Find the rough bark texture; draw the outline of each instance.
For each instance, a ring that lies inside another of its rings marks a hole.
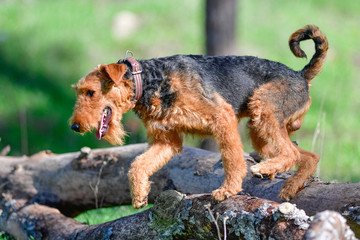
[[[211,55],[215,56],[224,55],[234,54],[235,46],[235,34],[236,14],[237,0],[224,0],[220,1],[216,0],[206,0],[206,47],[207,55]]]
[[[177,234],[174,238],[184,239],[189,238],[199,239],[201,235],[205,239],[214,238],[220,232],[224,238],[223,218],[227,216],[226,227],[228,240],[240,236],[249,239],[258,239],[254,236],[271,236],[276,239],[292,239],[281,235],[277,235],[273,232],[285,233],[292,237],[303,236],[306,230],[293,225],[294,220],[276,218],[272,209],[278,209],[278,192],[288,174],[279,175],[273,180],[252,178],[249,174],[244,182],[244,191],[260,198],[268,199],[272,201],[245,196],[235,196],[219,204],[212,203],[209,195],[188,195],[174,194],[181,196],[179,201],[173,200],[161,204],[157,203],[152,210],[104,224],[93,226],[83,225],[65,216],[74,216],[83,211],[98,206],[110,206],[131,203],[126,173],[132,160],[147,148],[146,143],[122,147],[94,150],[84,148],[81,152],[56,155],[45,151],[30,157],[0,157],[0,187],[2,204],[0,212],[0,230],[8,232],[19,238],[25,238],[29,236],[54,239],[59,234],[59,239],[68,238],[81,239],[85,238],[145,239],[167,238],[167,234]],[[190,194],[209,193],[221,185],[224,177],[220,154],[189,147],[185,147],[182,153],[151,178],[154,183],[149,198],[150,203],[164,190],[171,189]],[[332,184],[317,181],[313,181],[299,193],[293,202],[310,216],[327,209],[345,213],[355,231],[359,230],[360,183]],[[171,222],[157,223],[159,212],[173,215]],[[210,208],[214,216],[219,212],[219,231],[214,230],[215,225],[211,221]],[[176,210],[186,208],[188,212],[181,214],[169,213],[174,205]],[[265,217],[258,212],[267,206],[269,216]],[[255,163],[250,156],[246,155],[248,166]],[[255,230],[249,234],[249,226],[253,226]],[[177,228],[170,228],[174,223]]]
[[[4,209],[0,222],[1,229],[10,233],[18,239],[106,239],[240,239],[326,239],[356,239],[353,233],[346,224],[346,220],[338,213],[329,211],[318,214],[313,221],[303,211],[296,208],[293,204],[286,203],[281,204],[271,201],[249,196],[233,196],[223,202],[216,204],[212,201],[210,194],[185,195],[173,190],[162,192],[156,200],[153,208],[137,214],[106,223],[92,226],[85,225],[63,215],[56,209],[35,203],[26,204],[20,200],[13,201]],[[331,218],[331,222],[326,220]]]

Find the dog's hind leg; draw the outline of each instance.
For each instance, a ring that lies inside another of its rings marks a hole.
[[[257,129],[257,128],[252,127],[251,120],[248,122],[249,132],[249,136],[252,142],[252,144],[254,148],[260,156],[264,159],[270,159],[274,157],[278,154],[278,149],[269,141],[260,135],[260,134]]]
[[[182,149],[182,139],[180,135],[176,132],[172,131],[164,131],[160,134],[157,134],[152,143],[150,148],[144,153],[136,158],[132,164],[128,174],[133,202],[133,208],[141,208],[147,205],[147,201],[148,195],[150,191],[150,184],[149,177],[151,176],[161,168],[176,154],[180,153]]]
[[[311,176],[315,173],[320,157],[316,154],[302,149],[298,147],[297,148],[302,156],[300,158],[296,165],[298,168],[296,174],[291,177],[287,179],[281,190],[279,194],[279,198],[283,200],[289,201],[300,189],[304,187],[304,183],[309,180]]]
[[[283,172],[290,170],[300,158],[300,153],[295,146],[288,137],[286,129],[282,128],[277,128],[277,131],[271,131],[267,139],[262,139],[265,142],[270,142],[262,146],[260,153],[262,157],[266,157],[270,158],[250,168],[252,174],[258,177],[262,177],[262,175],[268,175],[271,179],[275,177],[276,173]],[[269,129],[270,127],[274,130],[274,126],[268,126],[264,122],[262,128]],[[256,128],[256,122],[253,122],[251,128]],[[259,133],[259,132],[255,130],[251,130],[252,134]],[[253,145],[259,147],[258,143]],[[258,134],[257,138],[261,140]]]
[[[248,123],[249,131],[249,136],[252,142],[254,148],[262,158],[267,159],[274,158],[278,153],[277,145],[273,145],[271,141],[262,135],[258,128],[252,126],[252,122],[251,118]],[[299,130],[302,124],[303,119],[311,104],[311,98],[309,97],[308,101],[304,106],[294,113],[284,121],[283,121],[289,136],[291,136],[293,132]]]
[[[254,148],[259,151],[260,156],[265,157],[269,159],[253,166],[252,166],[250,170],[253,175],[260,177],[263,175],[267,175],[271,178],[275,177],[276,173],[283,172],[290,170],[296,163],[300,161],[301,154],[295,144],[290,140],[287,126],[285,122],[284,111],[287,106],[282,103],[292,104],[286,99],[288,86],[279,82],[276,83],[270,83],[256,90],[248,105],[250,118],[248,125],[250,129],[250,136],[253,141]],[[284,194],[280,196],[285,200],[290,197],[293,197],[294,193],[290,192],[288,197]]]
[[[279,198],[284,200],[288,200],[296,194],[300,189],[304,187],[304,183],[309,180],[311,176],[315,173],[318,163],[320,159],[319,155],[305,150],[300,148],[301,147],[296,146],[301,155],[296,163],[297,171],[294,176],[287,179],[281,190],[279,194]],[[289,136],[295,131],[301,127],[303,119],[311,104],[311,99],[309,96],[309,100],[305,106],[293,114],[291,116],[287,122],[287,129]]]

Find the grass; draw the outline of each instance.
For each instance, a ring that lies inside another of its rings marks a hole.
[[[0,240],[14,240],[14,238],[4,232],[0,231]]]
[[[123,57],[126,50],[131,49],[137,58],[150,58],[178,54],[203,54],[205,50],[204,27],[204,1],[182,0],[169,1],[151,0],[117,1],[50,1],[39,0],[37,1],[4,1],[0,3],[0,149],[8,144],[12,147],[11,155],[32,154],[48,148],[57,153],[77,151],[85,145],[91,148],[109,146],[105,143],[97,141],[93,134],[79,136],[70,131],[67,121],[71,114],[76,95],[69,87],[97,64],[114,62]],[[358,163],[360,156],[360,120],[358,110],[360,106],[358,73],[360,69],[360,52],[358,48],[360,15],[360,2],[349,0],[326,0],[291,1],[239,0],[237,34],[238,50],[234,54],[256,56],[282,62],[295,69],[301,69],[309,60],[296,59],[288,49],[287,40],[292,32],[307,24],[315,24],[327,35],[330,47],[329,54],[321,75],[314,79],[311,91],[312,105],[306,117],[302,128],[293,138],[298,141],[301,147],[321,153],[320,178],[330,181],[360,181],[360,167]],[[112,32],[112,23],[117,13],[127,11],[134,13],[140,19],[140,26],[131,37],[117,39]],[[146,141],[145,129],[132,112],[124,116],[125,129],[135,129],[127,139],[127,143]],[[310,58],[314,51],[312,42],[304,42],[302,46]],[[318,123],[320,132],[314,143],[313,139]],[[197,138],[186,141],[196,146]],[[245,151],[253,151],[248,143]],[[242,141],[247,142],[245,135]]]
[[[135,214],[148,209],[152,207],[152,205],[151,204],[146,207],[142,209],[138,209],[136,210],[131,207],[133,206],[120,206],[104,208],[94,209],[85,212],[75,217],[74,219],[80,222],[92,225],[98,224],[115,220],[116,219],[134,214]]]

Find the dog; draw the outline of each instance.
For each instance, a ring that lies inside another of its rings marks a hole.
[[[299,45],[301,41],[310,39],[314,41],[316,51],[308,64],[301,71],[294,71],[281,63],[250,56],[219,56],[181,55],[145,60],[135,60],[132,56],[111,64],[99,65],[73,86],[77,94],[77,98],[73,114],[70,120],[71,129],[82,134],[94,130],[98,139],[104,139],[112,144],[123,144],[123,138],[126,134],[120,122],[123,114],[133,109],[143,122],[151,141],[149,149],[134,160],[128,173],[134,209],[146,206],[150,185],[149,177],[161,168],[175,155],[182,151],[182,134],[212,135],[216,139],[219,146],[226,175],[222,186],[212,192],[212,196],[215,201],[222,201],[242,190],[242,182],[247,172],[243,154],[243,147],[238,130],[238,123],[241,118],[248,117],[249,135],[255,149],[261,157],[268,160],[258,163],[250,168],[251,173],[257,177],[268,176],[272,179],[278,173],[290,170],[296,165],[298,169],[294,176],[288,178],[279,193],[279,198],[286,202],[292,199],[316,170],[319,159],[318,155],[300,148],[290,140],[289,136],[301,127],[303,119],[311,104],[309,89],[312,79],[320,73],[328,48],[328,43],[324,34],[316,26],[308,25],[292,34],[289,40],[290,49],[296,57],[304,58],[306,55]]]

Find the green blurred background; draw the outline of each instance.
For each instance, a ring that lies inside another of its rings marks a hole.
[[[48,1],[33,0],[21,1],[1,0],[0,8],[0,150],[7,145],[11,146],[10,155],[32,154],[42,150],[49,149],[56,153],[77,151],[84,146],[94,148],[110,146],[104,142],[97,140],[94,134],[79,135],[72,132],[68,124],[75,101],[75,94],[70,86],[100,63],[112,63],[123,57],[126,50],[132,50],[137,58],[149,58],[166,56],[176,54],[205,54],[205,0],[173,0],[169,1],[153,0],[107,1],[72,1],[68,0]],[[237,17],[237,49],[234,55],[252,55],[281,62],[297,70],[301,69],[309,60],[294,58],[288,47],[288,38],[294,31],[308,24],[317,25],[328,37],[330,48],[327,61],[320,76],[314,79],[311,94],[313,102],[302,127],[293,137],[303,148],[314,151],[321,155],[319,173],[321,178],[330,181],[360,181],[360,120],[359,116],[360,102],[359,94],[360,84],[358,77],[360,70],[360,1],[348,0],[297,0],[293,1],[281,0],[242,0],[238,2]],[[131,112],[124,117],[124,126],[130,132],[126,143],[146,142],[146,132],[138,119]],[[312,42],[308,41],[302,45],[309,57],[314,53]],[[200,141],[196,138],[188,138],[185,143],[197,146]],[[241,129],[243,142],[248,142],[245,131]],[[245,151],[252,151],[251,145],[247,143]]]

